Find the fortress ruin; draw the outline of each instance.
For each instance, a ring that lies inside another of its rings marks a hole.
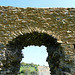
[[[51,70],[51,75],[75,75],[75,8],[29,8],[31,7],[23,8],[15,7],[7,6],[9,7],[1,6],[0,7],[0,75],[18,75],[19,70],[20,66],[20,62],[21,62],[23,56],[22,55],[22,50],[23,48],[31,45],[38,46],[44,45],[47,48],[48,56],[46,60],[48,63]]]

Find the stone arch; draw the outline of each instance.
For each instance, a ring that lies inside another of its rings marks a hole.
[[[0,74],[3,75],[7,75],[7,73],[8,71],[9,75],[14,75],[12,70],[15,68],[10,64],[13,60],[13,56],[14,52],[12,54],[12,51],[10,50],[12,50],[16,51],[18,47],[14,48],[14,44],[16,44],[14,40],[18,36],[21,34],[25,35],[24,34],[26,33],[27,34],[31,32],[31,33],[35,31],[37,31],[39,33],[44,33],[44,32],[50,35],[53,35],[51,36],[56,38],[57,42],[60,42],[59,46],[55,47],[54,44],[51,46],[47,47],[48,52],[48,54],[51,49],[56,48],[60,54],[60,56],[61,56],[59,60],[60,60],[59,66],[58,70],[57,70],[55,75],[61,75],[66,74],[71,75],[75,75],[75,47],[74,49],[75,45],[75,20],[74,22],[75,16],[74,18],[75,14],[75,8],[22,8],[7,6],[9,7],[1,6],[0,7]],[[7,63],[7,58],[10,56],[12,56],[12,60],[8,62]],[[51,59],[49,59],[50,57],[49,56],[47,62],[48,60],[49,65],[51,65],[49,61]],[[63,54],[61,54],[60,50],[64,51],[63,52]],[[23,47],[22,44],[20,49],[24,48]],[[9,51],[9,56],[7,56],[7,55]],[[12,43],[12,45],[9,44]],[[56,53],[57,55],[56,51],[54,54]],[[17,56],[16,53],[15,56]],[[22,42],[21,40],[20,42]],[[17,46],[19,46],[18,44]],[[54,73],[53,71],[52,73]],[[60,73],[62,74],[59,74]]]
[[[48,56],[46,60],[47,60],[48,63],[51,70],[51,75],[57,75],[55,74],[60,75],[61,71],[60,73],[60,59],[63,55],[63,53],[60,43],[58,43],[56,38],[52,37],[52,36],[45,33],[31,32],[33,33],[28,33],[21,35],[20,35],[11,41],[7,44],[7,49],[6,54],[7,58],[7,62],[5,66],[7,68],[10,70],[11,74],[13,74],[17,75],[19,71],[20,65],[20,63],[22,59],[22,50],[24,47],[25,46],[26,47],[30,45],[40,46],[43,45],[47,47]]]

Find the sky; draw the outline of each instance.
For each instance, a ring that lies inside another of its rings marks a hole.
[[[0,0],[0,6],[7,6],[20,7],[24,8],[28,7],[41,8],[75,8],[75,0]],[[38,48],[40,47],[28,47],[24,49],[23,52],[23,53],[25,57],[26,58],[22,60],[26,62],[30,62],[37,63],[38,61],[38,64],[49,65],[46,63],[47,51],[46,53],[46,48],[44,47]],[[34,61],[36,62],[33,62]]]
[[[46,59],[48,55],[47,51],[45,46],[40,46],[42,47],[36,46],[27,46],[29,47],[24,47],[24,49],[22,49],[22,52],[24,57],[21,62],[29,63],[33,63],[38,65],[38,64],[42,66],[44,66],[42,65],[48,66],[48,62],[47,64]]]
[[[7,6],[20,7],[27,8],[25,7],[30,7],[41,8],[45,8],[50,7],[48,8],[52,7],[51,8],[53,7],[55,8],[59,7],[63,7],[68,8],[66,7],[71,8],[69,7],[74,8],[75,8],[75,0],[0,0],[0,6]]]

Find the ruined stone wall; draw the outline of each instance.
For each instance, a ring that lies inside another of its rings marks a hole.
[[[63,46],[64,55],[65,53],[64,58],[60,59],[60,64],[66,66],[70,69],[70,75],[74,75],[75,74],[74,70],[75,70],[75,42],[75,8],[26,8],[10,7],[0,6],[0,65],[1,75],[3,72],[3,75],[4,75],[4,71],[6,75],[6,70],[8,71],[4,66],[6,63],[7,58],[6,53],[7,50],[6,45],[11,41],[20,35],[26,34],[27,33],[31,33],[35,31],[36,32],[41,33],[45,33],[49,35],[52,35],[52,37],[56,38],[58,43],[61,43],[62,48]],[[65,67],[64,70],[62,71],[65,71]]]

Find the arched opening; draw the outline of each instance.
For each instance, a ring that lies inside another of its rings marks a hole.
[[[40,74],[45,75],[50,75],[50,71],[48,63],[46,60],[48,56],[48,54],[45,46],[43,46],[43,45],[39,47],[40,46],[29,45],[31,46],[24,47],[24,49],[22,49],[23,57],[25,58],[22,58],[22,60],[20,64],[20,69],[19,73],[20,71],[19,75],[24,74],[24,75],[26,74],[29,75],[27,74],[32,75],[42,75]]]
[[[62,55],[62,49],[60,49],[61,45],[57,42],[57,39],[56,39],[50,35],[49,35],[45,33],[42,33],[35,32],[31,33],[27,33],[22,35],[20,35],[11,41],[9,43],[7,46],[6,57],[7,55],[7,61],[5,65],[6,69],[8,67],[10,71],[11,69],[11,74],[13,74],[17,75],[19,71],[20,65],[20,63],[23,57],[22,53],[22,49],[25,49],[23,48],[31,45],[38,46],[39,46],[39,47],[43,45],[46,47],[47,47],[48,57],[47,56],[47,61],[49,65],[51,71],[51,75],[57,74],[60,75],[59,73],[60,73],[59,67],[60,69],[59,65],[60,67],[60,60],[59,60]]]
[[[32,45],[30,46],[24,47],[24,49],[22,49],[22,51],[24,58],[23,57],[21,62],[32,63],[42,66],[45,65],[45,66],[49,66],[48,63],[47,61],[46,63],[46,60],[48,56],[48,54],[45,46],[40,46],[42,47]]]

